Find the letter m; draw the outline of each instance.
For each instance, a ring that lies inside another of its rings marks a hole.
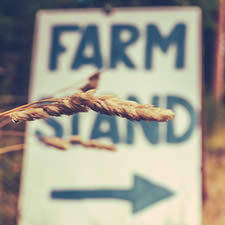
[[[159,31],[157,26],[153,24],[149,24],[147,27],[147,36],[146,49],[145,68],[148,69],[152,69],[153,51],[153,47],[155,46],[159,46],[161,50],[165,53],[168,49],[170,45],[175,45],[176,47],[176,63],[175,65],[177,69],[181,69],[184,68],[184,53],[185,43],[186,25],[181,23],[180,24],[176,24],[172,31],[170,32],[168,36],[162,36]]]

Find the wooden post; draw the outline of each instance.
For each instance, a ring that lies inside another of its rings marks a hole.
[[[214,96],[218,106],[219,104],[220,106],[223,97],[224,91],[224,70],[225,50],[225,24],[225,0],[221,0],[219,1],[218,10],[218,28],[216,46],[216,61],[214,73],[213,88],[213,96]]]

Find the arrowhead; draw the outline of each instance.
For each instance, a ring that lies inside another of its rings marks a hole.
[[[139,176],[135,175],[134,178],[134,185],[131,191],[132,195],[131,200],[133,207],[133,213],[137,213],[137,212],[162,200],[169,197],[174,194],[174,193],[165,188],[162,187],[158,185],[154,184],[143,178]]]

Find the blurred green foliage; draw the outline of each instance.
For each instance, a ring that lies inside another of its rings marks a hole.
[[[123,0],[47,0],[1,0],[0,3],[0,109],[4,109],[17,106],[26,102],[27,98],[29,79],[30,64],[35,16],[38,10],[42,9],[73,8],[86,8],[90,7],[99,8],[103,8],[109,4],[113,7],[156,6],[198,6],[202,9],[203,15],[203,58],[204,86],[207,93],[210,93],[213,64],[214,41],[215,37],[217,14],[217,7],[218,1],[214,0]],[[18,190],[19,190],[20,170],[22,158],[22,153],[19,152],[0,155],[0,225],[12,225],[16,224],[16,214]],[[0,147],[23,142],[23,138],[15,137],[0,138]],[[208,96],[205,106],[209,115],[213,115],[214,105],[214,101]],[[215,122],[215,118],[207,115],[207,130],[213,129]],[[23,125],[19,126],[7,125],[6,129],[17,129],[24,130]]]

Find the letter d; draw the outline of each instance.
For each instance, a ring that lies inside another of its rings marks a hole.
[[[174,120],[168,122],[167,125],[167,142],[170,143],[179,143],[183,142],[188,139],[191,135],[196,125],[197,120],[197,116],[196,113],[190,103],[186,100],[180,97],[176,96],[168,96],[167,99],[167,108],[171,109],[172,110],[177,106],[181,106],[188,112],[190,119],[189,125],[187,127],[183,133],[179,135],[175,135],[175,126],[174,121],[176,118],[176,116]],[[182,124],[179,124],[179,126],[182,126]]]

